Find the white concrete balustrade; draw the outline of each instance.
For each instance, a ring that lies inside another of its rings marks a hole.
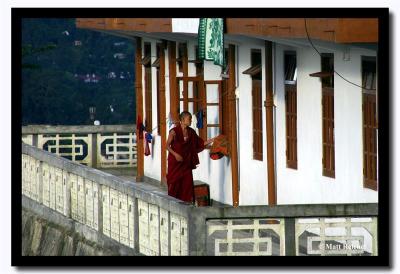
[[[145,255],[188,255],[187,222],[185,217],[144,199],[140,199],[141,195],[134,190],[124,191],[127,186],[123,185],[120,189],[107,185],[107,177],[112,176],[99,171],[99,180],[93,180],[93,176],[85,176],[72,172],[67,168],[60,168],[60,160],[55,164],[38,159],[28,154],[22,153],[22,194],[41,204],[54,210],[65,216],[85,225],[107,236],[124,245],[134,249]],[[62,159],[64,166],[68,166],[69,160]],[[73,163],[75,168],[89,168]]]

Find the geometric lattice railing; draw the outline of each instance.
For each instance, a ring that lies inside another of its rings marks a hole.
[[[136,134],[132,133],[97,133],[97,167],[105,168],[111,166],[115,167],[118,166],[131,167],[136,166],[137,161],[136,140]]]
[[[296,255],[310,255],[319,256],[336,255],[359,256],[366,256],[377,255],[377,217],[359,218],[347,218],[306,218],[296,219]]]
[[[208,255],[223,256],[258,256],[285,255],[285,242],[284,219],[223,219],[219,220],[211,220],[207,221],[207,236],[208,234],[207,251]]]
[[[92,134],[64,134],[38,134],[38,147],[44,150],[48,151],[57,155],[73,161],[78,162],[85,165],[92,166]]]
[[[78,163],[95,168],[113,168],[136,167],[137,163],[136,138],[135,125],[113,125],[91,126],[58,126],[38,125],[22,126],[22,141],[27,144],[37,147]]]

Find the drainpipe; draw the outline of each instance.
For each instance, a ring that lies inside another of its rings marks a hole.
[[[268,205],[272,206],[276,205],[276,196],[275,173],[275,163],[274,140],[274,136],[273,113],[274,109],[273,88],[273,82],[272,49],[272,41],[265,41],[265,61],[266,67],[265,71],[266,73],[265,77],[266,81],[266,100],[265,104],[266,110],[266,133],[267,151],[268,189]]]

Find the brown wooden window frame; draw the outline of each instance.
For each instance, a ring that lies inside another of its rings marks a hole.
[[[263,143],[262,120],[262,84],[261,80],[257,79],[252,79],[252,104],[253,138],[253,159],[261,161],[263,160]]]
[[[219,135],[222,134],[223,126],[222,102],[222,80],[207,80],[209,81],[204,81],[204,97],[203,101],[205,104],[205,113],[204,118],[203,127],[205,130],[204,138],[205,140]],[[208,102],[207,97],[207,85],[218,85],[218,102],[211,102],[213,103]],[[208,124],[207,119],[208,111],[208,107],[213,107],[215,106],[219,107],[218,108],[218,123],[214,124]],[[219,132],[216,136],[208,136],[208,129],[210,128],[218,128]]]
[[[145,72],[144,70],[145,100],[145,119],[146,131],[150,132],[151,133],[153,127],[152,126],[152,76],[151,55],[151,43],[149,42],[144,42],[144,57],[142,61],[144,68]]]
[[[376,58],[372,57],[362,56],[361,60],[362,64],[361,73],[362,71],[362,93],[363,141],[363,187],[377,191],[378,187],[377,183],[378,175],[377,159],[378,135],[378,117],[377,105],[376,76]]]
[[[204,102],[205,98],[204,93],[204,85],[201,77],[197,76],[193,77],[186,77],[182,76],[180,77],[176,77],[176,88],[178,103],[178,112],[180,113],[183,111],[189,111],[189,103],[193,103],[193,111],[192,115],[195,115],[200,109],[204,109],[205,104]],[[189,82],[192,82],[193,91],[192,93],[193,95],[190,99],[188,95]],[[203,138],[205,137],[204,130],[204,126],[203,129],[199,129],[199,136]],[[179,84],[182,80],[182,84],[183,90],[180,90],[181,85]],[[183,107],[181,107],[181,102]],[[204,118],[203,123],[204,125]]]
[[[251,92],[252,96],[252,113],[253,153],[253,159],[256,160],[263,161],[263,139],[262,116],[262,72],[262,60],[261,62],[262,54],[261,49],[251,49],[250,54],[251,63],[251,67],[242,72],[243,74],[247,74],[251,76],[252,80]]]
[[[199,130],[199,136],[205,140],[208,138],[207,134],[208,128],[215,127],[219,127],[219,134],[221,134],[223,126],[222,115],[222,81],[220,80],[204,81],[202,77],[198,76],[193,77],[176,77],[177,81],[176,88],[177,86],[177,93],[179,112],[185,111],[189,111],[189,103],[193,103],[193,116],[201,109],[204,113],[203,118],[203,128]],[[207,124],[207,107],[211,106],[218,106],[219,124]],[[218,86],[218,103],[207,103],[207,85],[215,85],[216,83]],[[193,90],[193,97],[189,98],[188,94],[189,94],[188,90],[189,82],[192,82]],[[180,81],[183,81],[182,86],[187,87],[180,91]],[[183,110],[181,107],[181,102],[183,106]]]
[[[285,91],[285,107],[286,129],[286,164],[287,168],[297,169],[298,165],[297,160],[297,83],[296,74],[297,67],[296,52],[288,51],[284,53],[284,55]]]
[[[203,128],[199,129],[199,136],[205,140],[207,139],[207,129],[213,127],[219,127],[219,134],[222,134],[223,130],[222,102],[223,80],[204,81],[204,63],[197,60],[197,52],[198,48],[196,45],[194,48],[196,55],[196,60],[188,60],[187,51],[187,43],[180,43],[181,51],[181,57],[177,59],[178,66],[182,67],[183,76],[176,76],[176,94],[178,110],[179,113],[183,111],[189,111],[189,103],[193,103],[193,116],[201,109],[203,110]],[[208,84],[218,85],[218,103],[207,103],[207,86]],[[207,124],[207,106],[214,106],[218,104],[218,124]],[[196,67],[196,76],[185,76],[185,63],[195,63]],[[189,98],[189,82],[192,82],[193,92],[193,97]]]
[[[334,77],[333,73],[329,76],[323,77],[321,78],[322,94],[322,158],[323,176],[335,178],[335,144],[334,121]],[[322,71],[330,72],[334,71],[334,53],[321,53],[321,65]]]

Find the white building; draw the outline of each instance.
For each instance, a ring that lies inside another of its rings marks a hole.
[[[148,18],[145,25],[132,24],[132,31],[123,30],[127,38],[137,37],[136,70],[137,112],[147,122],[148,130],[154,129],[150,156],[143,156],[143,144],[138,142],[138,178],[144,176],[160,181],[165,181],[167,158],[165,143],[168,132],[168,116],[176,120],[178,112],[185,110],[195,113],[201,109],[207,114],[204,120],[205,129],[198,129],[192,125],[202,138],[210,138],[222,133],[228,136],[231,143],[231,156],[216,160],[211,160],[207,149],[199,154],[200,164],[193,172],[194,179],[209,184],[211,199],[222,203],[238,205],[357,203],[378,203],[377,184],[378,180],[377,157],[377,93],[376,89],[377,19],[306,19],[242,19],[225,19],[224,45],[229,69],[223,73],[221,68],[210,61],[199,62],[196,57],[198,19],[166,19],[170,24],[156,25]],[[104,32],[121,34],[115,25],[106,26]]]

